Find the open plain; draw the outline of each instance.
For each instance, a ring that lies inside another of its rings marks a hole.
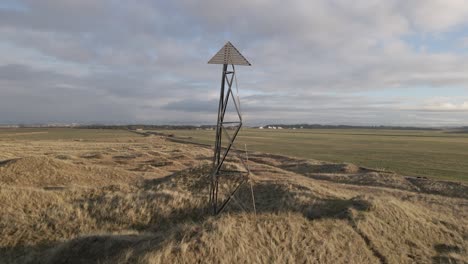
[[[460,133],[449,130],[423,130],[379,129],[347,128],[345,129],[279,129],[275,130],[269,129],[243,129],[238,138],[238,143],[242,150],[245,143],[249,150],[269,153],[335,162],[348,162],[360,166],[395,172],[404,175],[425,177],[468,182],[468,132]],[[188,141],[211,145],[214,137],[214,130],[198,130],[160,130],[167,134],[172,134]]]
[[[177,142],[171,137],[147,134],[143,135],[122,130],[58,129],[4,129],[0,130],[0,263],[468,263],[468,187],[464,181],[454,182],[421,177],[405,176],[388,170],[342,162],[327,162],[284,153],[284,155],[250,151],[248,165],[252,173],[251,183],[243,186],[223,213],[213,217],[206,211],[212,150],[207,146]],[[250,185],[254,191],[256,213],[250,198]],[[236,159],[229,159],[228,166],[236,166]],[[255,141],[261,144],[264,139],[260,138]],[[461,140],[455,137],[447,141]],[[468,163],[459,162],[461,167]]]

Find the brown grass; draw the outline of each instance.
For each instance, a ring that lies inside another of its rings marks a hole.
[[[206,176],[210,170],[210,150],[202,147],[168,142],[159,137],[106,140],[102,142],[54,141],[1,141],[0,191],[0,263],[452,263],[468,262],[468,204],[464,193],[466,185],[418,179],[410,179],[386,172],[372,171],[349,164],[333,164],[258,153],[252,154],[249,166],[253,173],[253,188],[256,200],[257,215],[251,211],[250,186],[244,186],[223,214],[215,217],[208,215],[206,205],[207,193]],[[242,210],[239,204],[248,210]]]
[[[56,159],[42,156],[32,156],[4,161],[0,169],[0,181],[5,184],[20,186],[33,186],[38,187],[71,185],[92,186],[104,186],[110,183],[115,184],[136,182],[136,175],[124,170],[116,168],[92,165],[79,165]]]

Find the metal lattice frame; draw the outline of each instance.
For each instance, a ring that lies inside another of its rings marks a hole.
[[[213,162],[213,166],[211,178],[209,204],[212,208],[213,214],[217,214],[221,212],[231,200],[238,202],[234,199],[234,195],[245,182],[249,180],[250,171],[244,159],[239,155],[239,151],[235,150],[234,142],[242,126],[242,117],[240,109],[240,100],[234,96],[232,87],[235,80],[237,86],[237,82],[234,65],[238,65],[251,66],[250,62],[228,41],[210,60],[208,64],[219,64],[223,65],[221,87],[218,111],[218,114]],[[222,175],[226,176],[230,174],[239,175],[239,179],[232,187],[232,189],[228,191],[227,196],[221,197],[219,194],[219,183]],[[223,165],[229,153],[235,153],[245,169],[244,171],[234,170],[226,170]],[[230,101],[232,102],[237,113],[237,121],[225,121],[225,115]],[[227,128],[235,128],[234,133],[230,135]],[[253,208],[255,211],[255,206],[252,187],[251,185]],[[224,137],[227,144],[223,149],[222,142]],[[238,203],[243,210],[245,208],[239,203]],[[228,71],[228,65],[232,67]]]
[[[234,142],[242,125],[242,116],[240,110],[240,105],[233,92],[232,86],[235,79],[235,69],[234,65],[230,65],[232,69],[228,71],[228,65],[224,63],[223,67],[221,88],[218,111],[218,117],[216,131],[215,145],[213,161],[213,169],[211,177],[210,194],[210,204],[213,210],[213,214],[217,214],[223,210],[233,197],[242,184],[248,180],[248,176],[250,172],[244,160],[235,149]],[[239,181],[235,185],[233,189],[224,200],[219,201],[219,186],[220,176],[224,173],[237,173],[241,176]],[[246,170],[244,171],[222,170],[224,162],[231,149],[239,157]],[[233,101],[237,115],[238,121],[224,121],[225,116],[229,101]],[[234,133],[230,136],[225,125],[235,128]],[[223,149],[222,144],[223,134],[227,140],[227,146]]]

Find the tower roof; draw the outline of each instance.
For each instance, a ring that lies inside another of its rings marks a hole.
[[[251,66],[251,65],[243,55],[228,41],[208,62],[208,64],[225,64],[240,65]]]

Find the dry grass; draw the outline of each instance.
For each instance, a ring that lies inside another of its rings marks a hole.
[[[466,186],[420,179],[410,179],[384,172],[372,171],[349,164],[333,164],[258,153],[251,155],[250,167],[254,175],[253,179],[257,213],[242,210],[238,204],[250,209],[250,186],[244,186],[224,213],[216,217],[210,216],[205,208],[207,199],[206,176],[209,172],[210,150],[200,147],[167,142],[162,138],[119,138],[85,142],[70,140],[57,141],[25,140],[1,141],[0,189],[0,263],[346,263],[468,263],[468,204],[465,196]]]
[[[94,165],[90,166],[79,165],[56,159],[42,156],[32,156],[4,161],[0,169],[0,181],[5,184],[9,185],[42,187],[53,186],[76,185],[87,186],[104,186],[110,183],[115,184],[130,183],[136,181],[136,175],[125,170],[118,168],[99,166]]]

